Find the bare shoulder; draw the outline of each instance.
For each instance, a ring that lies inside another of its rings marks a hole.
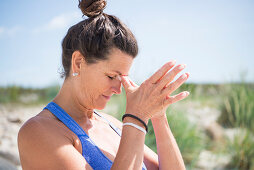
[[[38,140],[36,139],[40,139],[39,141],[47,139],[48,140],[54,139],[56,138],[61,139],[61,136],[59,132],[61,129],[58,124],[56,118],[55,120],[51,118],[43,116],[40,114],[47,111],[42,111],[42,112],[35,116],[31,118],[26,122],[24,124],[20,129],[18,135],[18,141],[29,140],[25,142],[35,143]]]
[[[31,139],[36,138],[40,138],[44,135],[50,135],[50,133],[45,133],[47,130],[48,126],[45,125],[46,122],[41,119],[37,116],[30,118],[29,120],[24,123],[24,124],[20,129],[18,135],[18,142],[20,142],[24,140],[28,140],[28,141],[25,142],[34,142],[32,141],[27,139]]]
[[[64,135],[65,128],[61,128],[61,125],[57,123],[57,120],[52,119],[38,114],[38,115],[28,120],[21,128],[18,134],[18,145],[21,163],[23,169],[39,169],[52,169],[89,169],[88,165],[85,160],[79,152],[74,148],[72,140],[68,134]]]

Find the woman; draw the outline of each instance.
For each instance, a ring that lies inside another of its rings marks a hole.
[[[18,143],[21,162],[23,170],[36,169],[122,169],[185,169],[181,154],[169,127],[165,113],[168,106],[188,96],[189,92],[182,92],[174,96],[169,95],[188,79],[189,73],[184,74],[174,82],[169,84],[179,72],[184,69],[185,64],[174,67],[175,61],[168,62],[148,79],[140,87],[127,77],[133,61],[138,52],[137,42],[130,30],[114,16],[103,13],[106,4],[106,0],[99,0],[89,1],[80,1],[79,6],[83,13],[89,18],[71,27],[62,42],[62,62],[64,70],[63,76],[65,80],[57,96],[37,115],[26,122],[19,131]],[[125,89],[127,98],[126,113],[123,118],[123,123],[108,114],[94,112],[94,109],[102,110],[112,95],[121,93],[121,83]],[[144,145],[147,122],[151,119],[156,138],[158,155]]]

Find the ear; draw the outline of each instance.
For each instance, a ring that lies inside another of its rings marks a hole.
[[[74,51],[72,55],[72,60],[71,64],[72,68],[71,74],[73,73],[77,73],[80,74],[81,64],[84,58],[84,56],[78,51]]]

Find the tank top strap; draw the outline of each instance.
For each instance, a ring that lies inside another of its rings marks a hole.
[[[113,124],[98,112],[94,111],[95,115],[96,114],[105,120],[114,131],[121,137],[121,130]],[[142,169],[143,170],[147,170],[145,165],[143,161],[142,166],[143,164]]]
[[[88,136],[85,132],[71,117],[72,116],[70,116],[59,106],[55,103],[53,102],[51,102],[42,110],[47,109],[53,114],[61,121],[72,131],[78,136],[84,136],[88,138]]]
[[[82,146],[82,154],[90,166],[95,170],[99,170],[103,169],[108,170],[110,169],[112,165],[112,161],[102,153],[102,152],[95,144],[81,127],[63,110],[60,106],[53,102],[51,102],[42,110],[46,109],[50,111],[53,114],[62,122],[73,132],[78,136],[81,142]],[[94,113],[95,113],[109,123],[110,127],[120,136],[121,136],[121,130],[115,126],[109,121],[100,114],[99,113],[94,111]],[[142,170],[146,170],[146,167],[144,163],[143,164]]]
[[[114,131],[121,137],[121,130],[113,124],[98,112],[94,111],[95,115],[96,114],[105,120]]]
[[[90,138],[80,126],[63,110],[60,106],[53,102],[51,102],[42,110],[47,109],[59,119],[64,124],[73,132],[77,135],[81,142],[82,146],[82,155],[90,166],[95,170],[98,170],[105,169],[109,170],[112,165],[112,161],[107,157],[103,153]]]

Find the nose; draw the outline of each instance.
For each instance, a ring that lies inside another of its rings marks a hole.
[[[116,81],[112,87],[114,93],[116,94],[120,94],[122,90],[121,85],[121,81],[117,80]]]

